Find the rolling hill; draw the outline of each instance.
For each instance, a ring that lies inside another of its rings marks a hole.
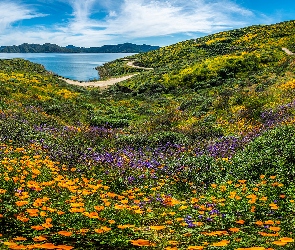
[[[219,33],[182,42],[153,51],[117,60],[98,67],[101,77],[106,78],[138,72],[136,76],[104,90],[68,85],[62,80],[46,71],[43,66],[20,59],[0,60],[0,246],[4,249],[135,249],[142,247],[149,249],[260,249],[294,249],[295,163],[295,57],[282,48],[295,52],[295,21],[265,26],[254,26]],[[131,67],[128,61],[132,61],[135,65],[154,69],[148,70]]]

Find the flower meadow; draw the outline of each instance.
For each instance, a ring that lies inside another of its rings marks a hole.
[[[0,249],[199,249],[259,250],[294,249],[295,245],[295,160],[295,92],[294,57],[282,52],[281,46],[294,50],[294,21],[268,26],[256,26],[212,35],[194,40],[186,41],[155,51],[132,56],[138,66],[153,67],[154,71],[143,71],[133,78],[104,90],[71,86],[45,70],[43,66],[20,59],[0,60]],[[107,76],[114,76],[131,72],[135,68],[128,68],[125,60],[116,60],[98,69]]]

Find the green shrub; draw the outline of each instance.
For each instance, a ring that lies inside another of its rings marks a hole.
[[[266,132],[257,138],[252,142],[241,152],[234,156],[228,170],[228,175],[231,175],[238,179],[250,178],[252,180],[258,180],[260,175],[277,175],[286,180],[293,180],[295,177],[295,126],[282,126]]]

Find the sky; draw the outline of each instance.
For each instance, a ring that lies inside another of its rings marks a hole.
[[[295,19],[295,0],[167,0],[12,0],[0,0],[0,46],[19,45],[23,43],[35,43],[39,44],[52,43],[62,46],[71,45],[82,47],[91,47],[129,42],[139,44],[146,44],[162,46],[173,44],[180,41],[199,37],[218,32],[252,25],[265,24],[272,24]]]

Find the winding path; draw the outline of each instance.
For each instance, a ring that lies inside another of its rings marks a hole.
[[[138,74],[132,74],[126,76],[115,78],[111,78],[107,80],[101,81],[84,81],[82,82],[64,78],[60,78],[69,84],[81,86],[85,87],[90,86],[94,87],[107,88],[107,87],[126,80],[131,78]],[[154,68],[150,68],[142,67],[134,65],[135,61],[131,61],[127,59],[125,59],[127,62],[127,66],[139,69],[148,70],[154,70]],[[295,55],[295,53],[291,52],[290,50],[286,48],[282,48],[283,51],[288,55]]]
[[[59,78],[65,81],[69,84],[86,87],[90,86],[93,87],[107,88],[107,87],[115,84],[126,80],[138,74],[131,74],[133,75],[129,75],[117,78],[111,78],[107,80],[101,81],[82,81],[82,82],[69,79],[63,78]]]
[[[295,53],[291,52],[290,50],[286,48],[283,48],[281,49],[285,52],[289,55],[295,55]]]
[[[128,61],[127,66],[128,66],[139,69],[150,70],[154,70],[154,68],[150,68],[142,67],[134,65],[135,61]]]
[[[69,84],[86,87],[90,86],[93,87],[107,88],[107,87],[126,80],[131,78],[136,75],[138,74],[137,73],[117,78],[111,78],[107,80],[97,81],[78,81],[64,78],[60,77],[60,78]],[[129,59],[126,65],[128,65],[127,66],[139,69],[150,70],[155,70],[152,68],[147,68],[134,65],[135,61],[129,61]]]

